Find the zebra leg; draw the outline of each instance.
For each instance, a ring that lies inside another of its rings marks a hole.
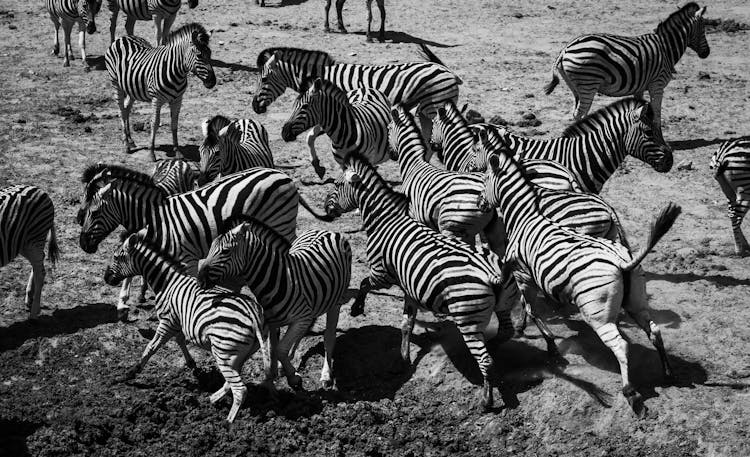
[[[573,115],[575,120],[579,120],[586,116],[590,109],[598,89],[598,84],[595,86],[583,86],[585,87],[578,86],[575,109]]]
[[[737,202],[729,204],[729,214],[732,226],[733,234],[735,242],[735,251],[739,256],[744,257],[750,255],[750,247],[741,229],[741,224],[750,206],[750,201],[742,199],[741,193],[743,188],[738,188],[737,197]]]
[[[190,353],[187,347],[185,336],[180,331],[175,337],[176,342],[178,345],[182,353],[185,360],[186,365],[189,369],[195,373],[197,367],[196,363],[194,359]]]
[[[181,108],[182,100],[182,96],[170,103],[170,124],[172,137],[173,147],[171,151],[166,153],[166,157],[174,157],[179,153],[181,158],[178,142],[178,138],[177,134],[178,130],[178,124],[179,116]]]
[[[329,18],[329,12],[331,4],[331,0],[326,0],[325,7],[324,6],[325,11],[324,32],[328,33],[329,31],[330,33]]]
[[[153,14],[152,18],[155,28],[155,40],[156,46],[163,45],[164,34],[162,33],[163,17],[158,14]]]
[[[164,19],[162,29],[162,40],[166,42],[166,37],[168,37],[170,33],[172,25],[173,25],[176,18],[176,14],[171,14],[173,15],[166,16]]]
[[[498,322],[498,330],[496,336],[492,339],[500,342],[504,342],[509,340],[514,336],[514,331],[513,324],[511,318],[511,311],[508,307],[503,309],[496,309],[495,312]]]
[[[306,139],[310,152],[311,159],[311,163],[315,170],[318,176],[322,179],[325,174],[326,169],[320,165],[319,159],[317,153],[315,146],[315,142],[316,138],[324,134],[323,130],[320,126],[316,124],[313,129],[308,132]]]
[[[78,43],[82,61],[85,71],[89,71],[90,69],[88,65],[85,47],[85,42],[86,28],[84,25],[82,20],[78,20],[78,32],[79,36]]]
[[[134,29],[136,21],[136,18],[132,16],[126,16],[126,20],[125,27],[126,33],[129,37],[134,35]]]
[[[132,282],[132,278],[125,278],[122,282],[121,289],[117,306],[117,317],[120,322],[127,322],[128,318],[129,311],[129,307],[128,303],[130,294],[130,287]]]
[[[161,321],[158,326],[155,334],[151,341],[148,344],[141,357],[140,361],[128,370],[122,375],[116,378],[116,382],[123,382],[135,378],[136,375],[141,372],[145,365],[157,350],[167,342],[170,338],[178,333],[165,321]]]
[[[384,27],[386,15],[384,3],[384,0],[376,0],[378,8],[380,13],[380,17],[381,21],[379,34],[378,38],[381,43],[385,41],[385,34]]]
[[[241,370],[243,364],[250,354],[249,348],[245,347],[234,353],[228,353],[213,346],[212,352],[220,371],[225,379],[225,384],[216,392],[210,396],[210,402],[215,403],[221,399],[231,390],[233,398],[233,403],[227,418],[228,423],[233,422],[247,395],[247,389],[242,381]]]
[[[359,290],[354,302],[351,307],[350,312],[350,316],[355,317],[364,314],[364,310],[365,300],[367,295],[373,288],[369,277],[365,277],[360,284]]]
[[[519,288],[521,291],[522,296],[521,298],[524,306],[525,314],[529,317],[539,330],[546,343],[548,356],[553,359],[564,361],[565,360],[561,355],[556,345],[554,335],[544,321],[535,315],[532,308],[532,304],[536,302],[536,288],[530,286],[526,284],[519,283]]]
[[[659,142],[666,144],[663,137],[661,119],[661,110],[664,87],[658,86],[653,87],[649,87],[650,103],[654,113],[654,133],[655,139]]]
[[[33,320],[37,318],[40,312],[41,302],[41,293],[45,277],[44,259],[45,255],[43,241],[42,243],[34,244],[24,249],[22,255],[30,261],[32,268],[27,286],[25,298],[25,303],[29,312],[29,319]]]
[[[462,315],[454,319],[465,343],[478,365],[483,378],[482,394],[481,398],[480,405],[484,411],[490,410],[494,403],[491,379],[496,377],[495,369],[493,360],[486,347],[485,338],[483,333],[484,329],[477,325],[478,322],[483,322],[485,328],[490,316],[479,316],[477,312],[470,315]],[[486,310],[489,312],[490,308]]]
[[[403,369],[407,369],[411,367],[410,348],[410,340],[413,330],[415,324],[418,307],[418,303],[411,298],[405,296],[404,300],[403,315],[401,325],[401,345],[400,349],[401,359]]]
[[[275,389],[274,382],[278,375],[278,359],[277,354],[279,343],[279,328],[275,326],[270,326],[268,337],[269,341],[267,345],[268,356],[267,358],[268,364],[266,368],[265,380],[260,384],[269,391],[269,395],[275,398]]]
[[[501,258],[504,256],[506,248],[506,237],[504,221],[499,217],[496,214],[485,227],[484,226],[483,232],[490,249]]]
[[[302,390],[302,378],[298,376],[294,367],[289,357],[290,348],[304,336],[312,323],[312,318],[307,317],[303,317],[289,325],[277,348],[278,356],[284,370],[288,385],[295,390]]]
[[[160,123],[160,113],[163,102],[156,98],[152,98],[152,110],[153,108],[151,127],[151,137],[149,150],[151,157],[151,159],[154,163],[156,161],[155,152],[155,142],[156,136]]]
[[[339,318],[340,306],[335,306],[326,313],[326,327],[324,335],[324,348],[325,350],[323,367],[321,372],[320,381],[325,389],[333,388],[334,384],[332,377],[332,358],[335,346],[336,338],[336,330]]]
[[[55,29],[55,33],[54,42],[52,53],[53,55],[58,56],[60,51],[59,46],[59,36],[60,20],[54,13],[50,12],[49,15],[53,23]]]
[[[367,24],[366,41],[368,42],[372,42],[371,33],[372,12],[371,9],[372,0],[366,0],[366,4],[368,12],[367,15]]]
[[[143,278],[139,292],[138,301],[140,303],[144,303],[147,301],[146,298],[146,293],[148,290],[148,283]]]
[[[628,361],[628,344],[621,335],[617,326],[615,323],[610,322],[599,326],[591,325],[599,337],[614,354],[618,361],[620,367],[622,382],[622,392],[629,404],[636,414],[640,415],[643,411],[642,406],[642,399],[640,395],[631,384],[629,380]]]
[[[344,25],[343,20],[342,13],[345,0],[336,0],[337,23],[337,25],[339,32],[344,34],[348,33]]]
[[[73,26],[73,22],[63,19],[62,24],[64,35],[64,45],[65,49],[64,56],[64,60],[63,67],[70,67],[70,60],[74,60],[72,49],[70,43],[70,38]]]

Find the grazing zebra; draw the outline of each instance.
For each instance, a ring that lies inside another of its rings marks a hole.
[[[129,119],[130,111],[135,100],[150,101],[153,109],[151,128],[151,138],[149,150],[152,161],[156,161],[154,152],[156,135],[159,126],[161,107],[167,102],[170,108],[173,151],[167,152],[167,157],[173,157],[178,150],[177,129],[183,94],[187,87],[187,77],[190,71],[203,81],[205,87],[212,89],[217,82],[211,62],[211,50],[209,46],[209,36],[201,24],[191,23],[181,27],[168,36],[164,45],[153,47],[143,38],[128,36],[120,38],[111,44],[105,54],[105,62],[112,84],[116,89],[126,154],[134,152],[135,144],[131,136]]]
[[[728,215],[730,219],[735,243],[735,251],[737,255],[744,257],[750,255],[750,246],[743,234],[741,228],[742,221],[750,207],[750,139],[739,139],[722,143],[711,159],[710,166],[714,171],[714,176],[729,201],[728,206]]]
[[[326,314],[326,328],[324,336],[325,357],[320,380],[326,388],[333,386],[331,367],[340,306],[351,277],[351,249],[347,240],[336,232],[309,230],[301,234],[291,243],[261,222],[243,217],[237,217],[225,222],[225,232],[214,240],[206,257],[199,267],[198,278],[203,285],[221,284],[228,279],[234,281],[238,279],[255,293],[264,310],[265,320],[271,328],[271,370],[266,382],[272,384],[276,374],[277,356],[282,363],[289,385],[295,388],[301,388],[301,380],[291,362],[289,352],[293,350],[317,317]],[[288,329],[280,343],[274,340],[278,338],[277,328],[288,325]]]
[[[311,77],[318,77],[331,82],[343,90],[348,91],[364,87],[375,89],[384,93],[392,105],[401,104],[410,110],[415,108],[420,120],[423,134],[427,140],[431,137],[432,119],[441,103],[450,100],[457,101],[461,79],[454,74],[424,45],[420,45],[423,55],[430,61],[384,65],[365,65],[342,63],[337,64],[329,54],[319,51],[313,51],[294,48],[267,48],[258,55],[257,67],[260,71],[260,82],[252,103],[255,113],[264,113],[269,105],[288,88],[300,93],[300,84]],[[309,146],[320,133],[320,129],[314,129],[307,137]],[[311,155],[313,160],[318,159],[312,146]]]
[[[294,110],[282,128],[282,138],[287,142],[295,140],[298,135],[316,125],[330,137],[333,156],[342,168],[345,157],[353,151],[359,151],[373,164],[381,163],[389,158],[387,134],[388,125],[391,120],[390,103],[385,95],[378,90],[364,87],[346,92],[330,82],[315,77],[314,81],[306,80],[300,86],[300,93],[295,103]],[[311,163],[321,179],[325,173],[325,168],[320,165],[316,153]],[[314,151],[314,143],[310,143],[311,151]]]
[[[34,186],[18,185],[0,189],[0,267],[7,265],[19,254],[28,259],[32,267],[26,290],[25,303],[29,311],[29,319],[37,319],[41,305],[41,294],[45,276],[44,260],[45,256],[44,247],[46,242],[48,255],[53,265],[57,262],[59,255],[54,222],[54,206],[47,193]]]
[[[658,326],[651,320],[645,288],[633,289],[630,284],[644,282],[645,278],[634,271],[658,241],[671,227],[680,212],[680,207],[670,203],[652,224],[647,243],[633,256],[625,246],[607,240],[579,234],[548,220],[539,210],[535,190],[525,179],[519,166],[510,153],[502,149],[496,154],[490,154],[484,192],[477,204],[488,210],[499,207],[507,228],[508,246],[504,260],[513,268],[516,281],[526,302],[531,302],[539,290],[560,304],[575,304],[585,320],[614,354],[620,365],[624,395],[636,413],[640,413],[640,397],[630,382],[628,368],[628,344],[622,337],[616,324],[620,310],[624,309],[646,333],[658,351],[665,377],[669,378],[672,374],[663,344]]]
[[[291,241],[296,237],[296,222],[298,202],[302,201],[293,180],[282,172],[270,169],[256,168],[231,175],[191,192],[170,196],[154,184],[150,176],[126,168],[109,165],[97,165],[86,168],[81,181],[87,186],[78,215],[78,223],[82,226],[79,243],[84,252],[95,253],[101,241],[119,225],[124,226],[127,232],[133,233],[148,225],[152,233],[158,238],[161,248],[189,267],[189,271],[196,272],[198,260],[204,257],[223,222],[232,216],[243,215],[251,216],[263,221]],[[122,321],[127,318],[128,306],[118,302],[118,315]]]
[[[647,89],[655,112],[654,121],[657,138],[662,141],[661,122],[661,106],[664,89],[671,80],[677,63],[688,47],[694,50],[701,59],[709,56],[710,49],[706,39],[703,17],[707,7],[700,8],[696,3],[691,2],[672,14],[656,28],[655,32],[634,37],[605,34],[582,35],[567,44],[561,51],[554,64],[552,80],[545,88],[545,93],[550,94],[559,83],[558,72],[575,96],[574,118],[580,119],[587,114],[596,93],[617,97],[632,95],[639,99]]]
[[[177,13],[181,6],[181,0],[107,0],[108,4],[108,8],[111,13],[110,22],[110,43],[114,42],[118,14],[121,9],[126,16],[126,22],[125,27],[127,35],[133,35],[134,28],[136,20],[149,20],[153,19],[155,27],[155,43],[158,45],[166,43],[166,39],[169,35],[171,27],[175,21]],[[188,0],[188,5],[190,9],[194,9],[198,4],[198,0]]]
[[[378,38],[381,43],[385,41],[385,34],[384,27],[386,15],[384,3],[384,0],[375,0],[380,13],[381,24]],[[336,7],[338,30],[342,33],[348,33],[343,23],[342,12],[343,6],[346,0],[336,0]],[[371,9],[373,0],[366,0],[366,4],[368,11],[367,19],[368,21],[366,36],[366,42],[372,42],[371,33],[372,11]],[[325,19],[324,28],[325,32],[330,32],[329,19],[329,12],[331,4],[331,0],[326,0],[325,11]]]
[[[221,115],[217,115],[202,122],[204,139],[199,148],[200,156],[200,164],[201,182],[205,183],[215,180],[216,178],[255,167],[274,168],[274,163],[269,144],[268,133],[264,126],[260,123],[251,119],[239,119],[233,121]]]
[[[346,163],[349,172],[345,176],[353,190],[352,194],[360,211],[367,238],[367,254],[371,274],[362,281],[359,294],[352,308],[363,308],[366,294],[371,290],[399,285],[405,294],[401,352],[403,362],[410,364],[409,341],[418,308],[446,315],[455,322],[466,344],[479,366],[483,379],[481,407],[488,408],[494,403],[491,380],[495,375],[492,357],[486,350],[484,333],[492,312],[496,312],[502,333],[513,334],[508,301],[503,295],[503,277],[499,257],[490,252],[488,256],[481,256],[469,245],[452,237],[443,235],[409,217],[404,210],[407,204],[404,195],[394,191],[368,162],[359,153],[352,153]]]
[[[263,317],[263,311],[254,297],[236,293],[223,287],[201,288],[194,277],[185,272],[182,265],[163,251],[159,246],[145,240],[145,230],[129,237],[114,255],[112,263],[105,270],[104,279],[107,284],[117,286],[123,279],[142,274],[156,293],[156,307],[159,323],[156,332],[143,353],[139,362],[120,377],[120,381],[132,379],[140,372],[156,351],[174,336],[184,355],[189,368],[194,369],[196,365],[186,346],[186,340],[205,349],[210,350],[225,380],[224,385],[210,397],[211,403],[216,403],[232,390],[233,402],[226,421],[233,422],[246,397],[247,389],[242,381],[241,372],[245,362],[258,348],[265,355],[267,351],[264,345],[269,332]]]
[[[668,172],[672,167],[673,159],[671,148],[654,136],[652,128],[653,124],[653,110],[648,102],[635,99],[622,99],[591,114],[568,127],[559,139],[541,140],[527,138],[510,133],[503,129],[485,129],[489,138],[490,144],[497,148],[504,147],[523,159],[543,159],[558,162],[571,171],[586,192],[599,193],[607,179],[614,173],[628,154],[647,163],[658,172],[663,173]],[[487,170],[487,155],[478,150],[474,163],[470,168],[475,171]],[[493,148],[484,150],[491,152]]]
[[[71,44],[71,33],[73,25],[77,22],[79,31],[79,46],[81,54],[81,58],[85,69],[89,68],[86,60],[85,43],[85,33],[92,34],[96,32],[95,16],[98,14],[101,6],[101,0],[47,0],[47,10],[55,28],[55,33],[53,55],[59,55],[60,48],[59,39],[59,28],[62,23],[64,35],[64,68],[70,65],[69,61],[74,59],[74,55]]]

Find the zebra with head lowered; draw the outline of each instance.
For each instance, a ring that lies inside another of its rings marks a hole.
[[[206,257],[199,267],[198,280],[206,286],[239,280],[253,291],[263,307],[266,321],[271,328],[271,371],[265,382],[271,387],[276,374],[277,358],[281,361],[290,387],[300,388],[302,381],[291,362],[296,346],[317,317],[326,314],[326,328],[324,338],[325,357],[320,379],[326,389],[333,386],[332,363],[340,305],[351,278],[351,249],[347,240],[340,234],[327,231],[309,230],[302,233],[291,243],[264,224],[252,218],[236,217],[226,222],[224,232],[214,240]],[[280,326],[289,326],[280,343],[277,330]]]
[[[343,90],[348,91],[364,87],[379,90],[386,96],[391,104],[401,104],[408,110],[415,109],[420,119],[423,134],[428,140],[431,136],[432,120],[440,104],[448,100],[457,101],[461,79],[450,71],[426,46],[420,45],[423,52],[429,61],[383,65],[368,65],[337,63],[328,53],[294,48],[267,48],[258,55],[257,66],[260,72],[259,88],[254,96],[252,104],[256,113],[264,113],[269,105],[288,88],[300,93],[302,82],[311,77],[317,77],[329,81]],[[314,146],[314,140],[322,130],[314,129],[308,136],[307,140],[313,162],[318,160]]]
[[[750,247],[741,229],[741,222],[750,208],[750,139],[739,139],[722,143],[711,159],[710,168],[714,170],[714,176],[728,200],[728,214],[732,227],[736,254],[743,257],[750,255]]]
[[[95,16],[98,14],[101,6],[101,0],[47,0],[47,10],[55,28],[55,33],[53,54],[58,55],[60,50],[59,37],[59,28],[62,23],[64,35],[64,66],[67,67],[70,65],[69,61],[74,59],[74,54],[71,45],[71,32],[74,24],[78,23],[79,39],[79,46],[81,54],[81,58],[85,69],[89,68],[86,60],[85,43],[85,33],[92,34],[96,32]]]
[[[203,81],[205,87],[212,89],[217,82],[211,62],[211,50],[209,46],[209,35],[201,24],[191,23],[181,27],[168,36],[164,45],[153,47],[143,38],[128,36],[120,38],[111,44],[105,54],[105,62],[112,84],[116,90],[118,103],[120,111],[124,145],[126,154],[134,152],[135,144],[131,136],[130,125],[130,111],[135,100],[151,102],[153,110],[151,126],[150,153],[152,161],[155,161],[155,140],[160,121],[161,108],[166,102],[170,107],[173,150],[166,154],[171,158],[178,150],[177,128],[183,95],[187,87],[187,77],[190,71]]]
[[[37,319],[41,305],[41,292],[44,284],[45,272],[44,262],[45,256],[44,248],[46,243],[48,256],[54,266],[59,257],[54,220],[54,206],[47,193],[34,186],[18,185],[0,189],[0,267],[7,265],[19,254],[28,259],[32,267],[25,294],[25,303],[28,310],[30,319]]]
[[[489,147],[477,151],[470,168],[475,171],[484,171],[487,167],[487,156],[485,152],[492,152],[494,148],[510,150],[519,159],[542,159],[554,161],[563,165],[573,173],[584,191],[598,194],[607,180],[617,169],[628,154],[645,162],[658,172],[665,173],[671,169],[673,162],[672,149],[653,134],[654,114],[649,102],[630,98],[617,101],[598,110],[568,127],[559,138],[547,140],[532,139],[513,134],[504,129],[494,128],[483,129],[489,138]]]
[[[670,378],[672,374],[658,327],[651,318],[645,289],[635,289],[629,286],[635,281],[643,280],[634,274],[634,270],[664,234],[670,229],[680,212],[680,207],[670,203],[652,224],[647,243],[633,256],[625,246],[603,239],[579,234],[547,219],[540,211],[535,190],[524,177],[520,166],[509,152],[501,150],[496,154],[490,154],[484,193],[476,203],[487,211],[499,207],[507,228],[508,246],[504,260],[512,268],[515,279],[526,301],[531,302],[539,289],[551,299],[561,304],[574,304],[584,319],[613,353],[619,362],[622,379],[622,392],[635,411],[640,414],[640,396],[630,382],[628,367],[628,344],[621,335],[617,326],[618,313],[624,309],[646,333],[658,351],[665,377]]]
[[[282,128],[282,138],[287,142],[295,140],[299,134],[314,126],[318,127],[330,137],[333,157],[342,168],[344,161],[351,152],[356,151],[365,156],[371,164],[378,164],[390,158],[388,147],[388,126],[391,120],[390,103],[383,93],[375,89],[365,87],[346,92],[331,82],[317,78],[303,81],[292,113]],[[325,173],[325,169],[316,158],[312,163],[318,176],[322,178]]]
[[[108,8],[111,13],[110,22],[110,43],[114,42],[118,14],[120,10],[126,15],[126,22],[125,27],[127,35],[133,35],[134,28],[136,20],[149,20],[153,19],[155,28],[155,42],[157,45],[164,44],[172,26],[176,18],[177,13],[181,6],[182,0],[107,0],[108,4]],[[198,6],[198,0],[188,0],[188,5],[191,10]]]
[[[219,401],[231,390],[234,401],[226,420],[231,423],[235,418],[246,397],[247,389],[242,381],[241,373],[244,362],[260,347],[268,371],[265,343],[268,333],[261,308],[254,297],[240,294],[222,287],[202,288],[194,277],[186,273],[183,266],[161,250],[159,246],[145,239],[146,229],[126,239],[120,249],[114,254],[112,263],[105,270],[104,279],[107,284],[117,286],[122,279],[142,274],[156,293],[156,311],[159,321],[155,334],[142,354],[140,361],[118,379],[122,381],[134,378],[161,346],[174,336],[190,369],[195,369],[196,365],[186,346],[186,340],[211,351],[225,380],[224,385],[210,397],[211,404]]]
[[[575,96],[574,118],[580,119],[587,114],[596,93],[617,97],[631,95],[641,99],[647,89],[655,112],[654,121],[658,139],[662,139],[661,124],[661,107],[664,89],[671,80],[675,71],[675,66],[688,47],[694,50],[701,59],[709,56],[710,49],[706,39],[703,17],[707,7],[700,8],[696,3],[691,2],[672,14],[656,28],[655,32],[634,37],[605,34],[583,35],[568,43],[559,54],[554,64],[552,80],[544,89],[549,95],[559,83],[558,72]]]
[[[202,128],[204,139],[199,148],[201,182],[206,183],[223,176],[255,167],[275,168],[273,158],[269,145],[268,133],[265,127],[259,122],[249,119],[243,119],[231,120],[220,114],[203,121]]]
[[[270,169],[256,168],[231,175],[191,192],[170,196],[154,184],[150,176],[126,168],[109,165],[94,165],[84,171],[82,181],[85,185],[84,196],[77,220],[81,227],[79,244],[86,253],[94,253],[103,239],[120,225],[124,226],[127,232],[133,233],[147,226],[159,242],[161,248],[187,266],[194,275],[197,271],[198,260],[204,257],[225,220],[233,216],[244,215],[255,217],[272,227],[291,242],[296,236],[296,223],[298,204],[302,200],[292,179],[282,172]],[[118,314],[121,319],[127,318],[128,305],[118,302]]]

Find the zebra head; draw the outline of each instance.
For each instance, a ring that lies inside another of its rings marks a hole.
[[[691,22],[691,26],[687,44],[689,48],[695,51],[700,58],[707,58],[710,53],[710,48],[707,41],[704,24],[703,16],[706,10],[705,6],[695,12]]]
[[[191,24],[182,27],[196,26],[192,29],[190,44],[187,48],[185,58],[189,68],[203,83],[206,88],[213,88],[216,83],[216,77],[211,62],[211,50],[209,46],[210,35],[198,24]],[[179,33],[179,29],[175,33]]]
[[[85,252],[91,254],[96,252],[101,241],[119,225],[118,219],[114,214],[116,209],[111,197],[113,192],[112,184],[108,183],[95,192],[90,200],[84,202],[77,216],[78,221],[81,226],[81,232],[79,238],[79,245]]]
[[[337,178],[334,184],[334,189],[327,194],[324,205],[324,211],[328,216],[339,217],[344,213],[352,211],[358,207],[358,205],[352,184],[348,181],[357,181],[359,176],[350,172],[348,180],[346,170],[342,175]]]
[[[432,135],[430,139],[430,148],[437,156],[440,161],[444,163],[445,162],[443,154],[445,138],[446,138],[446,133],[449,128],[449,119],[445,108],[441,107],[437,110],[437,114],[433,120]]]
[[[497,153],[490,153],[487,158],[487,168],[484,181],[484,188],[477,201],[477,205],[482,212],[490,212],[501,205],[502,195],[512,195],[513,189],[507,188],[510,181],[506,178],[512,171],[513,167],[518,168],[518,166],[512,158],[512,153],[502,150]],[[481,133],[481,142],[486,144],[488,140],[485,133]]]
[[[217,115],[209,119],[205,119],[202,124],[202,128],[204,139],[202,143],[199,147],[200,159],[200,167],[199,165],[200,176],[199,183],[203,185],[216,179],[221,172],[223,167],[223,159],[222,148],[223,136],[225,136],[227,127],[231,124],[231,120],[221,115]]]
[[[497,130],[483,126],[476,125],[471,131],[474,142],[473,149],[473,154],[468,163],[467,170],[471,172],[484,172],[487,168],[488,159],[490,154],[499,150],[509,150],[507,144]]]
[[[295,103],[292,113],[282,128],[282,139],[287,142],[295,140],[299,134],[321,122],[323,106],[323,98],[330,93],[330,83],[326,83],[324,88],[324,83],[322,79],[316,78],[311,83],[308,81],[303,82],[300,88],[300,93]]]
[[[654,134],[657,129],[654,117],[654,111],[650,103],[641,100],[633,110],[629,112],[626,121],[630,125],[625,134],[624,143],[626,152],[650,165],[655,170],[662,173],[670,171],[673,163],[672,149],[661,139]]]
[[[188,0],[188,5],[190,9],[193,9],[197,7],[199,2],[198,0]]]
[[[79,17],[81,18],[86,27],[86,31],[88,34],[92,34],[96,32],[95,16],[97,15],[101,7],[102,0],[80,0],[77,5]]]
[[[247,259],[248,254],[252,255],[254,249],[248,249],[250,230],[250,224],[239,221],[239,223],[232,227],[232,223],[226,224],[231,227],[213,240],[206,258],[199,264],[197,277],[200,285],[204,289],[213,287],[217,284],[225,283],[229,281],[234,282],[242,276],[243,266],[253,259]]]
[[[133,260],[133,255],[136,244],[140,242],[143,238],[143,230],[142,232],[130,234],[123,232],[121,238],[122,244],[118,250],[114,252],[112,262],[105,268],[104,275],[104,280],[108,285],[115,286],[119,286],[123,279],[142,274]]]

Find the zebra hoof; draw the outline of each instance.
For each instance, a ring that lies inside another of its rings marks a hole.
[[[338,27],[339,32],[343,34],[347,34],[348,33],[347,29],[342,25],[344,24],[339,24]]]
[[[55,45],[53,48],[52,53],[52,55],[58,56],[59,54],[60,48],[59,50],[59,45]]]
[[[320,166],[316,166],[315,169],[316,173],[321,180],[325,175],[326,169],[327,168]]]
[[[330,28],[328,24],[325,24],[324,27],[324,31],[325,33],[329,33],[331,32]]]
[[[63,67],[70,67],[70,63],[67,59],[66,61],[64,61]]]
[[[356,317],[360,315],[364,314],[364,304],[359,303],[355,302],[352,306],[350,310],[350,316],[352,317]]]
[[[331,379],[327,379],[322,381],[322,385],[324,390],[333,390],[334,388],[334,381]]]
[[[90,72],[91,70],[90,66],[86,65],[83,67],[83,71],[86,73]]]
[[[367,35],[366,42],[368,43],[372,43],[373,41],[372,37],[368,36]]]
[[[174,158],[176,155],[178,151],[177,147],[172,149],[165,152],[166,157]]]

